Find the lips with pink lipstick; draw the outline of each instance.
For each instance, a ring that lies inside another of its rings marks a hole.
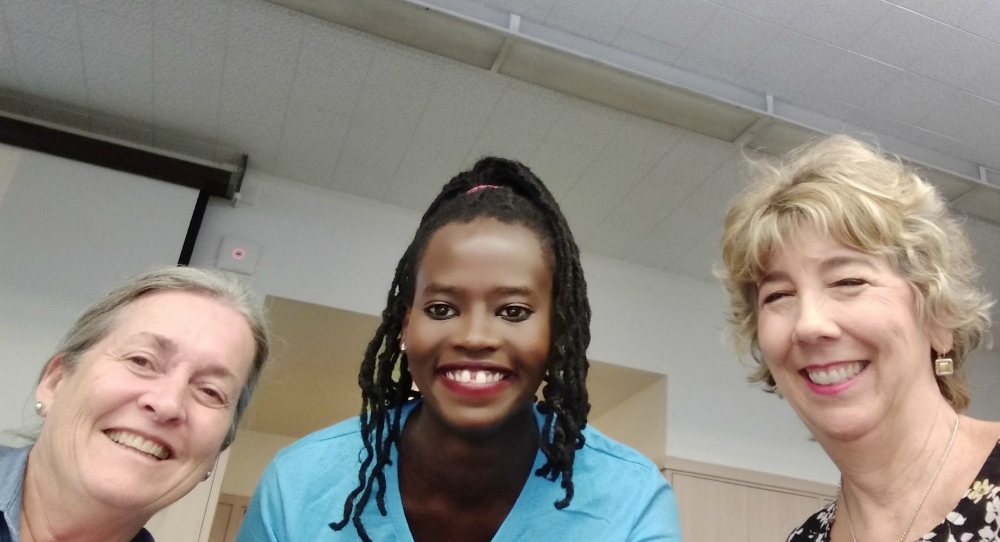
[[[448,389],[458,394],[473,397],[483,398],[491,396],[507,388],[515,377],[515,373],[506,367],[491,362],[473,361],[444,364],[436,369],[437,376]]]

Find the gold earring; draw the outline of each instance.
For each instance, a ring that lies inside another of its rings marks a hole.
[[[946,357],[943,353],[938,353],[934,363],[935,369],[935,374],[938,376],[948,376],[954,374],[954,363],[951,357]]]

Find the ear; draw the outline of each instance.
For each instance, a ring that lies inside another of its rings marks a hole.
[[[405,338],[411,311],[411,307],[408,307],[405,312],[403,317],[400,340],[401,344],[405,344],[406,342]]]
[[[954,345],[954,338],[952,332],[941,330],[931,331],[930,338],[931,346],[935,352],[942,355],[946,354],[952,350]]]
[[[65,379],[68,375],[69,371],[64,362],[64,354],[58,354],[49,360],[45,367],[42,376],[36,389],[35,395],[36,401],[40,402],[49,407],[52,403],[58,391]]]

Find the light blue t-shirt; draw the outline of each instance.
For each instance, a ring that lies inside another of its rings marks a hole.
[[[560,484],[535,475],[533,470],[512,509],[494,537],[493,542],[555,541],[646,542],[680,542],[680,532],[675,499],[671,488],[654,464],[634,450],[610,439],[589,427],[584,430],[586,445],[575,453],[574,472],[575,495],[567,508],[558,511],[553,504],[566,496]],[[356,541],[361,540],[351,522],[342,531],[333,531],[328,524],[342,520],[346,496],[357,487],[362,447],[359,418],[353,418],[305,437],[279,452],[263,474],[246,514],[237,541],[244,542]],[[379,513],[374,493],[361,516],[369,537],[375,542],[413,542],[404,513],[398,483],[398,452],[393,446],[392,465],[385,466],[387,517]],[[540,449],[535,460],[534,470],[540,468],[546,460]],[[404,406],[402,424],[419,400]]]

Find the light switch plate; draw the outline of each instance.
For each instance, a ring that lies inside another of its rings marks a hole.
[[[259,244],[245,240],[231,237],[224,237],[218,254],[217,263],[217,267],[224,270],[231,271],[247,275],[252,275],[256,269],[261,249]]]

